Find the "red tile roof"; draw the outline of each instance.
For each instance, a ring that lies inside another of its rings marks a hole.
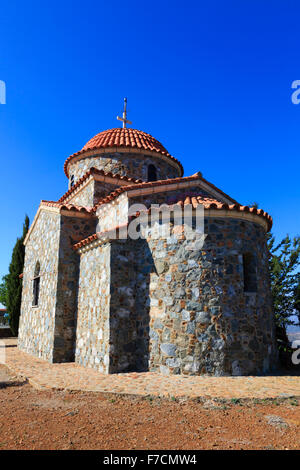
[[[82,150],[86,150],[96,148],[104,148],[117,146],[122,147],[133,147],[142,148],[146,150],[156,151],[160,153],[169,156],[171,155],[168,152],[159,141],[158,141],[152,136],[142,131],[137,130],[130,128],[115,128],[101,132],[88,141]]]
[[[217,191],[232,202],[239,205],[239,203],[211,183],[204,179],[201,175],[201,173],[197,173],[187,177],[182,177],[164,180],[161,180],[153,182],[143,182],[138,184],[123,186],[118,188],[112,192],[107,196],[103,198],[94,206],[93,210],[96,211],[98,207],[111,201],[123,193],[135,189],[144,189],[144,188],[160,186],[186,182],[200,180],[207,184],[213,189]]]
[[[244,206],[237,203],[235,204],[228,204],[217,200],[213,198],[202,196],[204,195],[197,195],[193,196],[187,195],[179,195],[177,202],[168,205],[171,207],[178,205],[183,207],[190,204],[195,209],[201,204],[206,210],[210,209],[225,210],[243,212],[247,212],[263,217],[267,220],[268,230],[270,230],[272,226],[273,222],[272,217],[266,212],[261,209],[258,209],[254,207]],[[152,211],[159,211],[159,208],[153,207],[155,208],[150,208],[145,212],[149,213]],[[136,215],[140,215],[140,212],[137,212]]]
[[[178,196],[178,201],[170,205],[173,206],[178,205],[182,206],[190,204],[195,208],[201,204],[207,209],[225,210],[239,212],[246,212],[265,218],[268,226],[268,230],[270,230],[272,226],[273,222],[272,217],[266,212],[261,209],[258,209],[254,207],[244,206],[237,203],[229,205],[229,204],[221,202],[215,199],[202,196],[203,195],[187,196]],[[74,245],[73,247],[75,250],[83,246],[87,245],[103,236],[107,233],[111,232],[115,233],[115,230],[119,229],[124,226],[119,226],[111,229],[105,232],[100,233],[96,233],[92,235],[87,238],[82,240]],[[151,213],[151,208],[146,211]],[[136,216],[141,213],[137,212]]]
[[[98,232],[78,242],[74,245],[73,244],[73,249],[77,250],[77,249],[81,247],[89,244],[98,239],[105,238],[109,237],[109,234],[113,234],[117,239],[120,232],[124,227],[128,227],[128,223],[123,224],[104,231],[102,232]],[[131,220],[135,217],[130,217]]]
[[[104,170],[100,170],[96,168],[92,167],[74,184],[74,186],[69,189],[58,201],[58,202],[62,202],[63,201],[67,198],[83,183],[87,180],[90,175],[101,175],[105,177],[113,178],[117,180],[120,180],[133,183],[140,183],[143,181],[125,176],[121,176],[120,174],[113,174],[110,172],[105,172]]]
[[[86,145],[82,149],[82,150],[68,157],[64,165],[64,170],[67,177],[69,177],[68,172],[68,164],[73,158],[91,150],[119,147],[125,147],[151,151],[155,152],[168,158],[177,163],[180,169],[182,176],[183,174],[183,168],[180,162],[172,156],[169,153],[161,143],[152,136],[142,131],[129,128],[115,128],[101,132],[88,141]]]
[[[216,199],[200,196],[185,196],[178,199],[177,204],[183,207],[184,205],[191,204],[195,209],[201,203],[205,209],[213,209],[234,211],[243,212],[248,212],[265,218],[267,222],[268,226],[268,230],[270,230],[272,226],[273,222],[272,217],[266,212],[261,209],[255,208],[256,207],[243,206],[239,204],[231,204],[231,205],[215,200]]]
[[[98,239],[98,237],[97,233],[94,234],[88,237],[73,245],[73,248],[76,250],[81,247],[89,244]]]
[[[71,211],[75,211],[79,212],[86,213],[93,215],[93,208],[89,207],[80,206],[71,204],[64,204],[59,202],[42,200],[41,205],[52,207],[56,207],[60,209]]]

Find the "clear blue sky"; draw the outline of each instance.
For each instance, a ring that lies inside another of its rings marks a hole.
[[[82,148],[88,139],[102,130],[120,126],[115,116],[121,112],[123,97],[128,96],[129,119],[133,120],[133,127],[150,133],[162,142],[170,152],[184,164],[186,176],[202,170],[204,177],[242,203],[247,204],[256,201],[274,217],[274,232],[279,239],[287,233],[293,236],[300,233],[299,220],[300,195],[299,188],[300,106],[291,103],[291,82],[300,78],[300,5],[295,1],[256,0],[222,1],[105,1],[12,1],[1,4],[0,27],[0,79],[7,83],[7,105],[0,105],[0,148],[1,168],[0,191],[1,213],[0,248],[0,277],[6,273],[16,237],[20,234],[25,213],[33,218],[41,199],[57,200],[67,189],[67,180],[62,170],[65,158]]]

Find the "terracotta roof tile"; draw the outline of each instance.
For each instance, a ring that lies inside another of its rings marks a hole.
[[[184,183],[184,182],[200,180],[204,182],[212,188],[220,193],[229,200],[235,204],[239,205],[239,203],[215,186],[203,178],[199,172],[193,175],[186,177],[182,177],[164,180],[160,180],[155,182],[143,182],[138,184],[119,187],[107,196],[98,201],[98,203],[94,206],[93,210],[96,211],[98,207],[109,202],[114,199],[122,193],[135,189],[141,189],[163,185],[169,185],[179,183]]]
[[[162,144],[151,135],[139,130],[128,128],[125,129],[121,128],[115,128],[101,132],[88,141],[86,145],[82,149],[82,150],[68,157],[64,165],[64,170],[67,177],[68,177],[68,165],[73,158],[85,153],[86,152],[91,150],[102,149],[113,147],[123,147],[143,149],[155,152],[168,158],[177,163],[183,175],[183,168],[180,162],[169,153]]]
[[[201,204],[204,208],[208,210],[210,209],[225,210],[243,212],[247,212],[263,217],[267,220],[268,230],[270,230],[272,226],[273,222],[272,217],[266,212],[261,209],[258,209],[254,207],[244,206],[237,203],[235,204],[230,204],[224,203],[215,199],[201,195],[189,196],[191,195],[179,195],[177,201],[168,205],[171,207],[178,205],[182,207],[189,204],[195,209]],[[151,208],[151,207],[144,212],[151,213],[151,211],[159,211],[159,208]],[[136,212],[136,216],[142,212]]]
[[[74,245],[73,244],[73,249],[77,250],[77,249],[89,244],[98,239],[104,238],[108,237],[110,233],[113,233],[118,239],[118,235],[121,229],[128,226],[128,222],[124,224],[120,225],[108,230],[102,232],[98,232],[78,242]],[[131,219],[133,218],[132,216]]]
[[[41,203],[42,206],[56,207],[62,210],[74,211],[93,215],[94,212],[92,207],[87,207],[70,204],[64,204],[59,202],[42,200]]]
[[[90,236],[85,239],[82,240],[74,245],[73,247],[75,250],[81,247],[91,243],[92,242],[98,239],[98,236],[96,232],[95,234],[94,234]]]
[[[244,206],[237,204],[230,204],[224,203],[212,198],[205,197],[201,195],[202,196],[184,196],[179,198],[175,204],[182,206],[187,204],[191,204],[195,209],[201,203],[205,209],[214,209],[234,211],[247,212],[263,217],[267,220],[268,226],[268,230],[270,230],[272,226],[273,222],[272,217],[266,212],[261,209],[258,209],[254,207]]]

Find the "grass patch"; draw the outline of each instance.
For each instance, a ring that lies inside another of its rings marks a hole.
[[[231,401],[232,404],[241,404],[241,403],[240,399],[236,398],[232,398]]]
[[[289,405],[295,406],[299,406],[298,400],[294,399],[291,399],[289,403],[291,404]]]

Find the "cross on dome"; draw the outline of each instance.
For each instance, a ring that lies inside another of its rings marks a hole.
[[[127,119],[127,99],[125,96],[124,101],[124,107],[123,116],[121,117],[117,116],[117,120],[122,121],[123,125],[123,128],[126,128],[126,124],[132,124],[132,122],[128,120]]]

